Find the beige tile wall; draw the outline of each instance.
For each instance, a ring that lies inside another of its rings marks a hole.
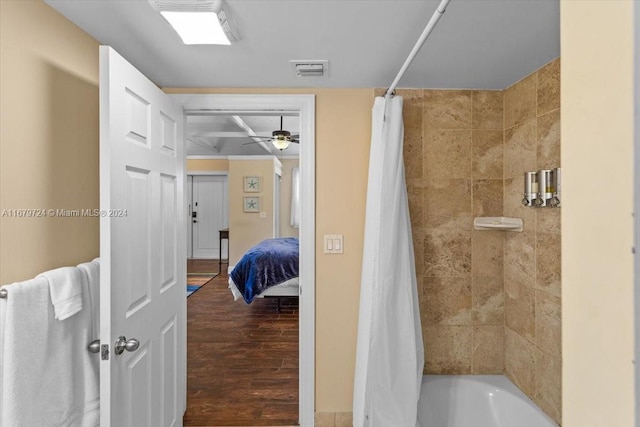
[[[504,90],[504,215],[524,218],[524,233],[505,233],[504,281],[505,286],[505,373],[548,414],[559,424],[561,418],[561,336],[560,279],[560,209],[544,208],[526,208],[521,205],[524,172],[560,167],[560,60],[558,59]]]
[[[425,373],[450,374],[488,374],[504,372],[503,253],[503,235],[498,232],[475,232],[472,226],[474,216],[501,216],[503,208],[503,96],[501,91],[427,90],[397,90],[404,99],[405,144],[404,152],[410,211],[411,215],[425,347]]]

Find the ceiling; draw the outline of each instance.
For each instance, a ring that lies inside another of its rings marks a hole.
[[[424,28],[439,2],[430,0],[226,0],[227,8],[237,24],[241,40],[230,46],[210,46],[184,45],[162,17],[144,0],[44,0],[101,43],[110,45],[158,85],[164,87],[388,87]],[[559,56],[559,0],[452,0],[438,25],[400,83],[399,87],[441,88],[504,89],[543,65]],[[298,79],[288,61],[322,59],[329,61],[329,77]]]
[[[389,86],[439,3],[431,0],[226,0],[227,9],[237,25],[241,39],[230,46],[183,45],[176,34],[146,0],[44,0],[102,44],[110,45],[160,87],[222,87],[293,88],[297,87],[372,88]],[[559,56],[559,0],[452,0],[442,18],[400,83],[398,87],[477,89],[504,89]],[[187,119],[187,155],[264,155],[268,152],[258,144],[244,144],[252,139],[224,136],[220,132],[247,132],[247,127],[259,135],[271,135],[272,131],[280,128],[279,116],[242,116],[240,126],[237,116],[194,116]],[[322,78],[297,78],[289,60],[329,60],[329,75]],[[266,143],[275,156],[298,156],[299,144],[292,144],[282,153]],[[298,133],[298,117],[285,117],[284,129]]]
[[[258,115],[193,115],[187,116],[186,126],[186,147],[187,155],[191,156],[204,155],[208,156],[253,155],[274,155],[280,158],[299,158],[299,144],[291,143],[288,148],[282,151],[277,149],[265,138],[252,138],[248,136],[249,133],[261,136],[271,136],[273,131],[280,129],[280,115],[265,112]],[[299,132],[299,115],[293,114],[282,116],[283,128],[296,136]],[[263,140],[263,144],[256,143]]]

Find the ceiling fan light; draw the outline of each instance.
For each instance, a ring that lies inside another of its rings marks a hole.
[[[281,151],[282,151],[288,148],[290,144],[290,139],[284,138],[273,138],[271,142],[275,148]]]

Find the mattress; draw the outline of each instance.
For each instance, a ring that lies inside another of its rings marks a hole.
[[[284,282],[269,288],[260,294],[255,296],[255,298],[264,298],[265,296],[280,297],[295,297],[299,296],[299,277],[295,277]],[[239,299],[244,299],[230,275],[231,272],[235,266],[230,266],[228,270],[229,274],[229,277],[228,281],[230,290],[233,295],[235,302]]]

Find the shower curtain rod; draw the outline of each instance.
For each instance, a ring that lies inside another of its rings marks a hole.
[[[423,31],[395,78],[385,94],[385,98],[387,96],[393,95],[396,87],[410,65],[441,17],[445,12],[450,0],[442,0]]]

